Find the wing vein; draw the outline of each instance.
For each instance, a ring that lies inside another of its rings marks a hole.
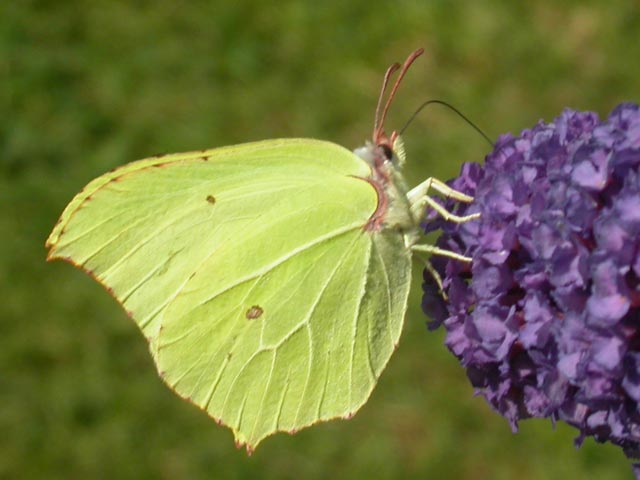
[[[356,244],[359,238],[358,234],[349,246],[345,249],[345,253],[341,257],[339,261],[331,272],[326,281],[322,286],[310,310],[301,323],[292,330],[292,332],[283,339],[276,348],[280,346],[298,330],[301,326],[306,325],[308,329],[310,346],[309,349],[309,357],[307,373],[303,390],[300,396],[300,400],[296,414],[295,421],[297,423],[302,405],[305,397],[311,376],[313,356],[313,350],[312,329],[310,323],[310,321],[321,299],[325,293],[328,287],[331,283],[337,272],[342,266]]]
[[[253,427],[251,433],[250,438],[253,438],[263,409],[265,400],[273,377],[274,367],[276,362],[277,354],[277,350],[272,350],[272,360],[267,380],[263,394],[260,401]]]
[[[280,265],[315,246],[324,242],[348,233],[362,227],[361,222],[354,223],[341,228],[336,229],[324,235],[318,237],[291,250],[259,270],[250,273],[241,278],[203,300],[192,309],[194,309],[204,304],[236,287],[248,281],[256,279],[273,270]],[[173,298],[180,294],[187,282],[184,282],[176,293]],[[202,261],[196,270],[213,254],[210,254]]]
[[[378,248],[376,246],[376,253],[379,259],[383,273],[383,277],[385,284],[385,291],[387,303],[387,318],[391,318],[391,296],[390,281],[386,265],[382,256]],[[388,334],[391,350],[395,349],[395,345],[391,333],[391,328],[385,329]]]
[[[287,372],[285,383],[279,403],[275,418],[275,423],[274,430],[278,430],[280,427],[280,423],[286,395],[288,391],[290,384],[290,367],[289,365]]]
[[[351,353],[351,359],[349,371],[350,380],[349,381],[349,404],[352,405],[353,381],[353,368],[355,361],[355,354],[357,335],[361,314],[361,309],[363,304],[363,300],[366,293],[366,287],[368,279],[368,272],[371,265],[371,257],[372,241],[368,241],[367,258],[364,264],[364,275],[362,275],[362,283],[360,287],[360,292],[359,299],[354,317],[353,333],[351,345],[352,350]]]

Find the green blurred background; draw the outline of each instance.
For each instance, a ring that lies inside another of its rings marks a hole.
[[[407,77],[390,116],[389,129],[400,127],[422,100],[444,98],[465,112],[492,136],[532,126],[539,118],[550,120],[566,106],[606,113],[618,102],[640,98],[640,9],[634,1],[583,2],[371,1],[312,2],[218,1],[4,1],[0,7],[0,334],[0,478],[261,478],[582,479],[632,478],[627,461],[617,448],[588,441],[579,451],[572,446],[575,430],[541,421],[526,421],[517,435],[479,398],[474,398],[462,369],[443,346],[443,332],[428,333],[420,306],[420,269],[418,265],[403,340],[368,404],[351,420],[319,425],[292,436],[280,434],[265,441],[252,457],[234,447],[231,433],[170,392],[158,378],[142,336],[109,295],[84,274],[63,263],[45,264],[44,241],[64,206],[90,179],[120,164],[156,153],[199,149],[273,137],[318,137],[356,148],[370,135],[376,98],[385,67],[422,45],[427,51]],[[480,137],[452,113],[435,106],[421,115],[405,135],[409,162],[407,176],[412,185],[432,174],[444,179],[455,175],[462,161],[481,161],[488,148]]]

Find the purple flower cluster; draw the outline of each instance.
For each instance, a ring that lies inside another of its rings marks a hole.
[[[457,225],[432,216],[425,226],[426,231],[443,230],[437,246],[472,257],[471,265],[441,256],[432,258],[436,270],[440,273],[448,300],[444,301],[431,275],[425,270],[423,309],[432,319],[431,327],[445,326],[447,347],[460,359],[474,388],[517,429],[518,420],[533,417],[551,417],[579,428],[578,446],[586,436],[620,445],[630,457],[640,457],[640,106],[622,103],[602,123],[594,113],[566,110],[551,123],[541,123],[517,136],[502,135],[483,165],[472,163],[463,165],[460,175],[449,184],[455,189],[475,197],[473,204],[448,205],[458,214],[482,213],[479,220]]]

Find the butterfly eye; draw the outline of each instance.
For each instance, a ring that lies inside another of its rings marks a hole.
[[[383,151],[385,159],[390,161],[393,159],[394,155],[392,150],[390,146],[386,144],[382,144],[378,147]]]

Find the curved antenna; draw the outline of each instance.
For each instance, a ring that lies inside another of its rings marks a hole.
[[[414,61],[424,52],[424,48],[419,48],[409,55],[402,66],[399,74],[386,101],[384,108],[380,117],[376,122],[376,128],[374,131],[374,142],[376,142],[378,135],[383,132],[385,120],[390,106],[393,100],[401,82],[406,73]],[[397,67],[393,69],[394,72],[399,68]]]
[[[408,120],[402,128],[399,133],[401,136],[407,128],[421,111],[423,109],[427,106],[431,104],[438,104],[447,107],[459,116],[468,124],[474,129],[493,147],[494,143],[490,139],[482,130],[467,117],[461,112],[450,104],[446,102],[441,100],[433,99],[434,100],[429,100],[420,105],[413,114]]]
[[[382,105],[382,101],[383,97],[388,85],[391,75],[401,67],[398,63],[393,63],[387,70],[384,77],[382,87],[379,96],[376,108],[374,120],[374,124],[373,137],[375,139],[379,124],[380,113],[380,109]]]

